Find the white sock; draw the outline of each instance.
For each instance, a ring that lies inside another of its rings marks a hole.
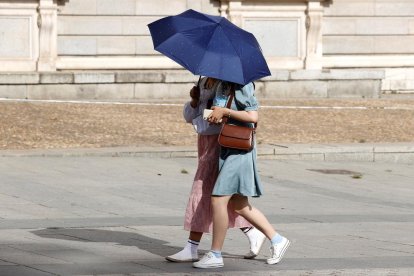
[[[198,248],[199,242],[195,241],[189,239],[186,244],[182,250],[170,256],[171,257],[175,259],[197,259],[198,257]]]
[[[253,240],[256,236],[256,235],[255,231],[251,231],[256,228],[253,227],[250,227],[242,230],[246,236],[247,236],[250,241]]]
[[[190,239],[189,238],[183,250],[188,250],[188,252],[192,255],[196,254],[198,250],[198,247],[200,242],[194,241]]]

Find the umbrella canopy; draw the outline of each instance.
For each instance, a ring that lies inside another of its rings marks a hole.
[[[148,25],[152,38],[155,49],[173,60],[196,75],[202,75],[232,82],[244,85],[252,81],[271,75],[259,45],[254,35],[238,27],[223,17],[204,14],[190,9],[182,13],[175,16],[168,16],[153,22]]]

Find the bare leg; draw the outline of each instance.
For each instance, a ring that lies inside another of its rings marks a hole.
[[[231,199],[231,205],[237,213],[243,217],[264,234],[265,234],[268,239],[272,239],[272,237],[277,233],[273,227],[269,222],[262,212],[250,205],[247,197],[239,195],[233,195]]]
[[[217,251],[221,251],[224,243],[224,241],[228,227],[228,211],[227,206],[231,197],[232,196],[212,196],[211,199],[213,211],[213,236],[212,245],[211,249]]]
[[[250,205],[247,197],[239,195],[234,195],[231,200],[232,207],[236,212],[242,216],[263,233],[270,240],[272,244],[270,248],[271,252],[271,256],[266,260],[267,264],[275,264],[279,263],[282,259],[286,251],[290,244],[290,241],[286,238],[280,235],[278,235],[273,227],[268,221],[266,217],[257,209]]]
[[[215,268],[223,266],[223,260],[220,253],[222,249],[228,226],[228,216],[227,207],[229,203],[231,203],[231,207],[240,215],[244,217],[248,221],[263,233],[272,242],[271,251],[271,257],[265,261],[269,264],[275,264],[280,262],[290,244],[289,240],[277,234],[275,230],[264,215],[257,209],[250,205],[246,196],[236,195],[230,196],[212,196],[213,220],[213,239],[211,249],[200,261],[193,263],[193,267],[200,268]],[[248,256],[248,258],[254,258],[258,253],[253,254]],[[275,238],[274,241],[271,239]]]
[[[191,231],[189,235],[189,239],[195,241],[200,242],[201,238],[202,238],[203,234],[202,232],[195,232]]]

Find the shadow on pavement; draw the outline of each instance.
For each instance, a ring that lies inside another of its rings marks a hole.
[[[152,275],[171,272],[192,275],[195,271],[190,263],[174,263],[166,261],[164,257],[175,253],[183,248],[167,245],[167,241],[149,237],[138,233],[106,230],[81,228],[48,228],[46,229],[31,231],[33,234],[46,239],[56,239],[69,241],[99,243],[114,243],[125,246],[135,246],[139,249],[162,257],[165,261],[161,261],[157,258],[152,259],[146,258],[141,258],[138,254],[136,261],[122,262],[112,262],[104,257],[96,262],[93,255],[89,262],[76,263],[80,257],[77,252],[75,258],[65,259],[76,264],[64,264],[42,265],[36,267],[46,271],[50,271],[59,275],[98,274],[129,273],[156,273]],[[229,271],[240,270],[235,268],[235,262],[231,263],[224,268],[213,270],[214,271]],[[237,261],[244,257],[225,253],[225,257]],[[200,250],[199,255],[203,254],[205,250]],[[241,271],[245,270],[243,266]],[[87,256],[83,256],[87,259]]]
[[[61,228],[49,228],[45,229],[32,231],[32,233],[43,238],[87,242],[103,242],[116,243],[120,245],[131,246],[135,246],[140,249],[162,257],[173,254],[174,254],[183,248],[167,245],[168,242],[163,240],[153,238],[136,233],[128,232],[114,231],[94,229]]]

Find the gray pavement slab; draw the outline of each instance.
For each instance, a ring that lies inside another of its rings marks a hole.
[[[248,249],[248,241],[238,229],[229,230],[224,249],[225,267],[206,271],[192,268],[188,263],[175,264],[165,261],[164,257],[178,251],[185,243],[188,234],[182,229],[183,216],[196,167],[196,158],[154,158],[123,156],[67,156],[63,156],[0,157],[0,270],[1,275],[253,275],[414,275],[414,164],[375,162],[328,161],[259,160],[259,168],[266,195],[258,199],[252,199],[253,204],[263,211],[278,231],[291,239],[292,244],[281,264],[271,266],[264,263],[268,252],[267,243],[256,260],[245,260],[241,257]],[[205,234],[200,245],[200,254],[208,250],[211,242],[211,234]]]

